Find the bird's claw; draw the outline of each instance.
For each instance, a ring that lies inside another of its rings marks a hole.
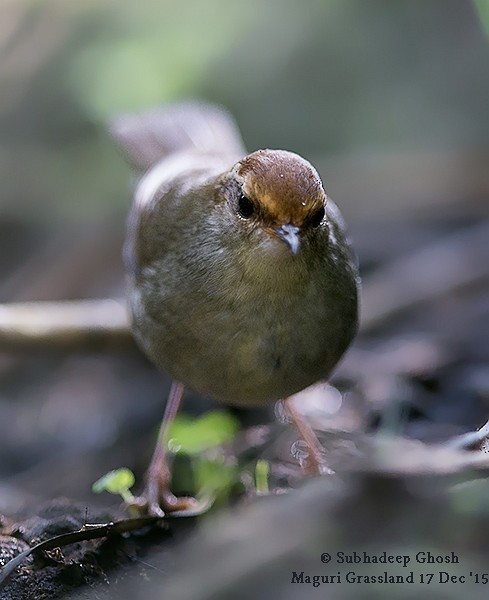
[[[161,493],[157,499],[152,498],[151,495],[146,493],[141,496],[134,498],[129,505],[129,508],[147,516],[162,518],[165,517],[170,517],[177,513],[183,517],[185,513],[192,514],[199,510],[201,503],[193,497],[177,497],[168,490],[163,493]]]

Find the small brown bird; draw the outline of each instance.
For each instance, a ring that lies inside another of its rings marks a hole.
[[[185,386],[223,403],[247,407],[262,405],[285,399],[316,382],[326,379],[356,334],[359,279],[355,256],[346,238],[342,218],[335,204],[326,196],[320,177],[312,165],[297,154],[280,150],[259,150],[247,156],[237,129],[228,113],[214,105],[186,103],[114,120],[112,135],[139,176],[128,226],[125,256],[133,330],[140,346],[157,367],[170,374],[174,380],[154,455],[147,474],[145,495],[146,509],[152,514],[192,507],[192,499],[175,497],[169,490],[170,475],[165,448],[168,427],[180,404]],[[319,444],[311,428],[290,403],[285,403],[289,413],[309,447],[311,458],[317,467],[322,459]]]

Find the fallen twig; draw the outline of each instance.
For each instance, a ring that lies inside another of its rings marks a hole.
[[[26,558],[34,553],[61,547],[78,542],[112,536],[113,535],[134,531],[155,523],[162,519],[159,517],[142,517],[128,519],[102,524],[85,525],[78,530],[53,537],[38,544],[22,552],[9,561],[6,565],[0,572],[0,590],[13,572],[23,563]]]
[[[134,344],[129,329],[129,323],[124,301],[112,299],[94,300],[15,303],[0,305],[0,348],[12,350],[21,347],[80,347],[109,344]]]
[[[14,571],[31,555],[35,553],[61,547],[78,542],[112,536],[139,530],[167,519],[191,517],[199,516],[207,511],[212,505],[214,498],[210,496],[201,498],[195,509],[184,511],[175,511],[162,517],[154,516],[146,516],[124,519],[118,521],[101,524],[87,524],[75,531],[58,535],[41,542],[19,554],[9,561],[0,572],[0,591]]]

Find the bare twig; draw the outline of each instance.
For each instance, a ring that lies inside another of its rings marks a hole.
[[[124,345],[133,344],[124,300],[104,299],[99,300],[15,303],[0,305],[0,347],[9,350],[25,347],[81,347],[99,345]]]
[[[0,572],[0,590],[12,574],[29,556],[35,553],[61,547],[82,541],[114,536],[139,530],[165,520],[176,518],[191,518],[203,515],[213,504],[214,498],[209,496],[200,499],[198,505],[191,510],[183,511],[175,511],[164,516],[145,516],[123,519],[118,521],[100,524],[87,524],[77,530],[52,537],[22,552],[9,561]]]
[[[119,521],[102,524],[89,524],[76,531],[65,533],[48,539],[22,552],[9,561],[6,565],[0,572],[0,590],[12,574],[23,562],[27,557],[34,553],[62,547],[71,544],[83,541],[101,538],[133,531],[154,524],[162,518],[158,517],[140,517],[138,518],[132,518]]]

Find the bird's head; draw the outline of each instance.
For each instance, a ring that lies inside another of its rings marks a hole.
[[[324,223],[326,202],[327,198],[318,173],[310,163],[295,153],[279,150],[259,150],[247,156],[234,166],[226,183],[227,191],[226,195],[242,226],[249,229],[260,230],[267,235],[280,240],[285,243],[294,255],[300,252],[302,238],[317,229]]]

